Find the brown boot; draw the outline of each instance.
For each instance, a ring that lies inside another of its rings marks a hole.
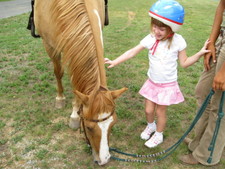
[[[180,159],[183,163],[193,165],[200,164],[193,156],[192,154],[187,154],[189,155],[185,155],[180,158]]]
[[[189,143],[193,140],[187,137],[182,141],[187,145],[189,145]]]

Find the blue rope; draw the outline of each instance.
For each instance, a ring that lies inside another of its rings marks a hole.
[[[220,126],[221,120],[223,117],[224,116],[223,107],[225,96],[225,92],[223,92],[222,95],[220,103],[218,112],[218,116],[216,124],[214,133],[210,144],[208,150],[210,151],[210,155],[207,161],[209,163],[213,162],[212,161],[212,156],[214,151],[216,139],[217,139],[218,134]]]
[[[198,111],[198,112],[195,118],[188,129],[180,139],[172,146],[166,150],[154,154],[144,155],[132,154],[124,152],[121,151],[115,148],[109,148],[110,150],[123,155],[134,157],[144,157],[146,158],[151,157],[155,157],[159,156],[163,154],[165,154],[167,155],[165,155],[162,157],[154,160],[148,161],[137,160],[123,159],[112,156],[111,158],[118,161],[135,162],[151,162],[151,163],[163,160],[164,159],[174,152],[179,145],[181,144],[184,139],[189,133],[193,128],[205,110],[210,101],[210,100],[212,96],[215,93],[212,89],[206,98],[202,105]],[[167,154],[165,153],[169,153]]]

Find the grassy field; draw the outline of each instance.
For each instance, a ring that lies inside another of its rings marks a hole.
[[[73,97],[69,80],[66,73],[64,78],[65,94],[67,98],[67,104],[65,108],[60,110],[54,108],[54,103],[56,95],[56,83],[53,71],[53,67],[42,45],[41,39],[35,39],[30,36],[30,32],[26,29],[29,13],[18,16],[0,20],[0,169],[29,168],[53,169],[69,168],[73,169],[77,168],[84,169],[100,168],[115,169],[119,168],[124,169],[143,169],[147,168],[160,169],[178,169],[183,168],[194,169],[198,168],[202,169],[206,167],[200,165],[194,166],[183,165],[179,160],[179,156],[185,154],[189,153],[187,147],[182,143],[172,155],[162,161],[153,164],[120,162],[112,160],[106,165],[101,167],[93,163],[93,159],[89,148],[86,144],[84,135],[78,130],[73,130],[68,127],[68,122],[70,114],[72,110],[71,102]],[[107,81],[110,89],[118,89],[124,87],[130,88],[124,95],[117,100],[117,105],[116,110],[118,117],[118,122],[114,127],[110,139],[110,147],[116,147],[126,152],[142,154],[150,154],[164,150],[173,145],[183,134],[187,129],[195,116],[196,108],[196,101],[194,93],[194,89],[203,68],[202,59],[190,68],[184,69],[179,67],[179,83],[182,91],[185,97],[185,102],[177,105],[173,105],[168,108],[168,120],[167,127],[165,131],[165,140],[163,144],[157,148],[153,149],[146,148],[139,136],[141,132],[145,127],[146,123],[144,112],[144,99],[137,93],[147,77],[146,75],[148,64],[147,51],[144,51],[135,58],[127,62],[107,71]],[[109,14],[110,24],[104,30],[105,57],[111,58],[115,58],[130,48],[138,44],[141,39],[149,33],[149,24],[148,9],[155,2],[152,0],[131,0],[127,1],[115,0],[109,0]],[[218,1],[214,0],[178,0],[184,6],[186,12],[185,23],[179,33],[186,39],[188,45],[187,53],[190,57],[201,48],[204,42],[208,37],[212,24],[215,11]],[[207,167],[220,169],[225,168],[225,153],[220,163],[215,167]],[[194,133],[190,133],[191,138]]]

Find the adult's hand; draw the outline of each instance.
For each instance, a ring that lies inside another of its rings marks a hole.
[[[221,69],[219,69],[221,70],[217,72],[214,78],[213,84],[212,88],[213,86],[213,90],[220,90],[225,91],[225,63],[224,63]]]
[[[208,45],[207,49],[211,51],[211,52],[205,54],[204,59],[204,66],[206,71],[210,70],[211,66],[210,68],[210,60],[213,59],[213,62],[216,63],[216,53],[215,55],[216,51],[214,44],[210,42]]]

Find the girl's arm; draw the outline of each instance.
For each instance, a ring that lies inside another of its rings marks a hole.
[[[123,54],[114,60],[112,60],[112,61],[107,58],[105,58],[105,64],[109,64],[108,68],[111,68],[131,58],[135,56],[144,49],[146,48],[144,47],[143,46],[139,44],[140,45],[138,45],[131,49],[127,51]]]
[[[210,51],[211,50],[206,50],[207,46],[207,45],[211,42],[207,40],[204,45],[202,49],[194,55],[190,57],[187,57],[186,52],[186,50],[185,49],[179,52],[179,56],[178,56],[179,58],[181,67],[186,68],[192,65],[199,60],[201,56],[202,56],[206,53],[209,53]]]

